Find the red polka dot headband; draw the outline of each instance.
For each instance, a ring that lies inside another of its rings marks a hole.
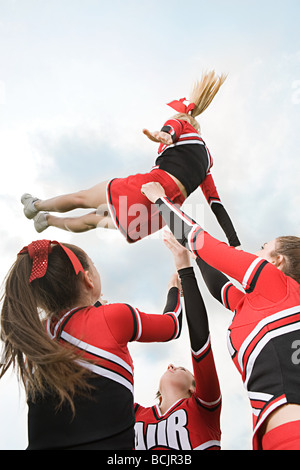
[[[71,262],[73,266],[75,273],[84,272],[84,270],[81,263],[73,251],[56,241],[44,240],[39,240],[33,242],[27,246],[24,247],[18,254],[28,253],[33,262],[31,274],[29,280],[30,284],[35,279],[43,277],[46,273],[48,265],[48,256],[52,249],[52,245],[59,245],[64,251],[67,255]]]

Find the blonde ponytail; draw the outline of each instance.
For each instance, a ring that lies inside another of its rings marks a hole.
[[[188,113],[180,113],[175,115],[174,118],[184,120],[189,122],[197,131],[200,135],[200,126],[198,122],[195,117],[201,114],[209,106],[222,85],[225,81],[228,75],[222,74],[219,76],[217,76],[214,70],[206,73],[203,73],[201,79],[195,82],[194,86],[191,92],[189,99],[190,102],[195,104],[195,108]]]
[[[201,114],[209,106],[222,85],[225,81],[228,75],[222,74],[219,76],[217,76],[214,70],[209,72],[202,75],[201,80],[196,82],[190,95],[190,102],[195,103],[195,108],[191,112],[191,116],[195,117]]]

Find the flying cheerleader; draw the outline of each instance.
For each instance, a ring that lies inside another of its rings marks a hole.
[[[78,233],[101,227],[119,230],[129,243],[134,243],[161,229],[166,224],[158,210],[141,192],[141,187],[148,182],[157,182],[162,185],[168,198],[179,207],[199,186],[224,232],[230,245],[236,247],[241,245],[232,221],[221,201],[211,173],[213,159],[201,135],[200,126],[196,119],[210,104],[226,79],[226,75],[217,76],[214,70],[202,75],[201,79],[194,84],[189,100],[183,98],[167,104],[178,113],[167,121],[159,131],[150,132],[147,128],[142,131],[152,141],[160,144],[154,167],[148,173],[131,175],[125,178],[114,178],[108,181],[104,181],[86,190],[42,200],[27,193],[23,195],[21,199],[26,217],[34,220],[35,229],[40,233],[50,226]],[[50,212],[64,213],[79,208],[94,210],[78,217],[57,217]]]

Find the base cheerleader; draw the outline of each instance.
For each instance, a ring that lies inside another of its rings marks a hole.
[[[170,228],[180,243],[188,248],[195,256],[204,278],[211,292],[223,305],[234,313],[231,325],[228,330],[228,346],[231,357],[241,376],[251,404],[253,415],[253,449],[272,450],[300,450],[300,385],[299,362],[300,302],[300,238],[296,236],[287,236],[279,237],[264,244],[258,252],[254,254],[232,248],[209,235],[206,231],[173,204],[165,195],[162,187],[152,182],[142,188],[144,194],[155,203],[166,221],[172,220]],[[242,285],[243,291],[236,287],[228,278],[233,278]]]
[[[135,426],[136,450],[220,450],[221,444],[221,438],[220,419],[222,400],[219,382],[215,365],[210,336],[209,324],[206,309],[190,260],[189,252],[178,243],[173,235],[166,233],[165,243],[172,253],[177,271],[176,276],[181,282],[190,341],[190,345],[193,373],[183,367],[170,364],[160,380],[157,396],[160,403],[147,407],[135,402]]]
[[[37,240],[22,249],[8,274],[4,288],[2,309],[0,314],[3,354],[0,366],[0,380],[10,367],[14,367],[25,389],[28,406],[28,450],[132,450],[134,446],[134,366],[128,347],[130,342],[165,342],[178,338],[181,332],[182,313],[180,293],[176,283],[170,281],[164,314],[145,313],[126,303],[106,303],[102,299],[102,287],[99,273],[89,256],[80,247],[49,240]]]

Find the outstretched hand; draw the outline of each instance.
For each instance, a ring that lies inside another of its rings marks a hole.
[[[160,183],[156,182],[150,182],[143,185],[142,184],[141,190],[142,194],[148,198],[151,202],[155,203],[159,198],[164,197],[166,196],[165,192],[163,188]]]
[[[171,135],[163,131],[157,131],[151,132],[147,129],[143,129],[143,132],[151,141],[159,143],[162,143],[166,145],[169,145],[173,143]]]
[[[173,255],[174,260],[175,264],[177,270],[192,266],[191,265],[190,258],[190,252],[178,242],[172,233],[168,231],[164,231],[163,238],[164,243],[166,247],[170,250]]]

